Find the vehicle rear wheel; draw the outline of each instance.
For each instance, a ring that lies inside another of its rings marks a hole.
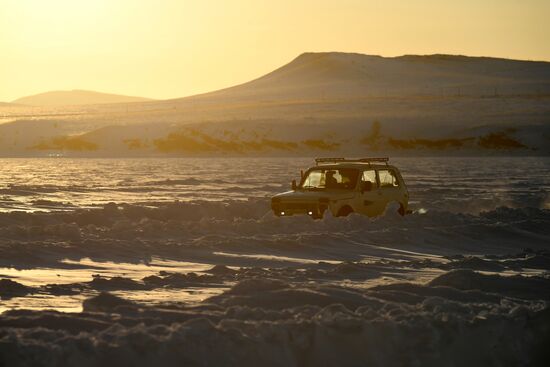
[[[403,216],[407,213],[406,212],[404,208],[403,204],[400,204],[400,206],[398,210],[398,213],[402,216]]]
[[[337,217],[345,217],[352,213],[353,213],[353,209],[349,206],[345,205],[347,206],[342,207],[338,212]]]

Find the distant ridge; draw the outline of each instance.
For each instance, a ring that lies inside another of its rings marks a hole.
[[[422,55],[407,55],[391,57],[354,53],[332,52],[305,52],[286,64],[254,80],[219,90],[181,98],[164,100],[170,102],[203,101],[209,103],[231,103],[286,100],[296,101],[342,99],[372,97],[459,96],[483,97],[490,96],[537,96],[550,94],[550,62],[518,60],[500,58],[442,54]],[[53,91],[20,98],[11,103],[35,106],[47,106],[109,104],[153,101],[152,99],[82,90]]]
[[[37,106],[52,106],[75,105],[106,104],[113,103],[126,103],[151,101],[151,99],[140,97],[129,96],[96,92],[83,90],[72,90],[68,91],[52,91],[24,97],[18,99],[12,102],[13,103]]]
[[[300,55],[285,65],[257,79],[232,87],[188,98],[235,100],[320,99],[378,96],[467,95],[471,96],[504,95],[534,95],[550,93],[550,62],[517,60],[488,57],[476,57],[457,55],[436,54],[432,55],[406,55],[394,57],[386,57],[354,53],[330,52],[314,53],[308,52]]]

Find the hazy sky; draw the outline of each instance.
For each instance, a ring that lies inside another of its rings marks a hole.
[[[72,0],[0,0],[0,101],[10,101],[19,97],[50,90],[84,89],[157,98],[179,97],[226,87],[253,79],[282,65],[305,51],[342,51],[384,55],[448,53],[540,60],[550,60],[550,0],[341,0],[337,1],[307,0]]]

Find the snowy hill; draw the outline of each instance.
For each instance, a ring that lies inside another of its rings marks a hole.
[[[116,103],[125,103],[150,101],[150,99],[144,98],[104,93],[82,90],[73,90],[69,91],[52,91],[25,97],[19,98],[12,103],[23,104],[33,106],[54,106],[77,105],[103,104]]]

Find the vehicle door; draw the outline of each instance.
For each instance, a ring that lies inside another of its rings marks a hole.
[[[374,169],[362,171],[360,182],[359,204],[354,209],[362,214],[373,216],[379,215],[384,210],[385,206],[377,180],[376,173]]]
[[[403,199],[403,192],[400,187],[400,183],[398,178],[395,172],[392,168],[385,169],[377,169],[378,176],[378,180],[383,206],[384,211],[386,207],[389,203],[401,203]]]

